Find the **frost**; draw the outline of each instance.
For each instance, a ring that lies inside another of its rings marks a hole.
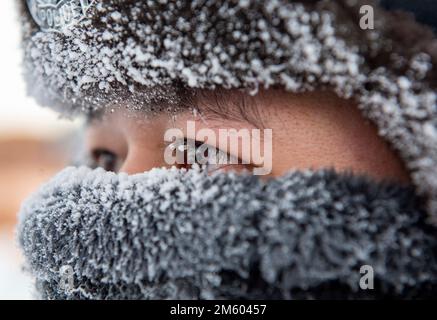
[[[102,39],[106,41],[112,40],[113,38],[113,34],[107,31],[104,31],[102,34]]]
[[[121,21],[122,16],[120,12],[116,11],[117,12],[112,12],[111,15],[111,17],[114,21],[119,22],[120,19]]]
[[[435,141],[436,144],[437,142],[437,126],[434,124],[436,123],[428,122],[424,124],[424,131],[427,136],[433,141]]]
[[[24,203],[20,213],[19,242],[24,252],[29,270],[36,279],[37,288],[42,298],[57,299],[73,298],[100,299],[147,299],[300,298],[327,297],[327,291],[336,288],[333,282],[340,281],[343,298],[357,298],[364,292],[356,288],[360,275],[356,267],[370,263],[375,271],[375,280],[385,284],[374,289],[377,296],[406,298],[409,292],[417,298],[418,293],[427,294],[427,285],[434,286],[437,273],[437,241],[433,229],[424,225],[423,214],[417,207],[417,200],[412,189],[394,184],[372,182],[365,178],[338,174],[332,171],[311,171],[293,172],[279,178],[266,181],[253,176],[228,173],[208,175],[200,170],[155,169],[144,173],[129,176],[81,167],[65,169]],[[79,285],[71,292],[64,292],[59,286],[60,274],[56,271],[65,264],[74,269],[74,283]],[[417,254],[427,258],[417,260]]]
[[[185,76],[187,80],[188,86],[192,87],[196,87],[197,85],[197,79],[196,75],[192,72],[192,70],[188,68],[184,68],[182,71],[182,75],[184,75]]]
[[[135,1],[123,6],[123,1],[109,0],[103,2],[97,1],[95,6],[88,10],[85,19],[64,33],[49,33],[35,30],[31,23],[24,23],[24,65],[29,91],[42,104],[54,107],[70,115],[82,112],[89,114],[120,103],[127,108],[149,110],[177,108],[179,99],[172,85],[180,81],[189,87],[214,89],[217,85],[228,88],[247,88],[250,94],[256,94],[260,88],[281,87],[293,92],[303,92],[322,87],[331,89],[344,99],[355,98],[364,115],[375,123],[380,133],[398,152],[411,172],[418,193],[428,198],[428,212],[437,218],[437,146],[431,129],[437,126],[436,90],[426,79],[435,69],[429,55],[407,48],[404,56],[393,55],[387,65],[374,67],[365,58],[377,54],[389,40],[377,27],[370,35],[378,46],[367,46],[365,42],[354,45],[339,37],[339,22],[335,14],[337,7],[328,1],[319,9],[283,0],[265,1],[252,1],[248,0],[211,2],[197,1]],[[345,1],[344,6],[354,5],[355,1]],[[419,168],[418,163],[430,164]],[[393,66],[403,66],[395,70]]]

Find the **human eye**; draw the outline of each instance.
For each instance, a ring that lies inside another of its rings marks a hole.
[[[228,169],[240,170],[248,167],[250,165],[243,164],[239,158],[211,145],[205,143],[201,141],[185,138],[174,141],[171,148],[177,151],[175,152],[179,155],[176,167],[190,169],[193,164],[197,164],[203,169],[210,173],[215,171]]]
[[[102,149],[98,148],[97,149],[93,149],[91,152],[91,157],[92,167],[97,168],[95,167],[100,167],[107,171],[117,172],[120,168],[120,160],[116,153],[106,149]]]

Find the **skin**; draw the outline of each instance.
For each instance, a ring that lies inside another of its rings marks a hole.
[[[288,93],[282,90],[272,89],[261,92],[251,99],[255,104],[264,128],[271,128],[273,133],[273,143],[272,170],[269,176],[279,176],[290,170],[333,168],[339,172],[348,171],[358,174],[365,174],[377,180],[392,180],[404,183],[409,181],[408,174],[397,155],[377,133],[376,127],[364,119],[352,101],[344,100],[329,92],[318,92],[299,94]],[[130,115],[125,111],[118,110],[92,122],[88,129],[86,142],[89,153],[93,154],[97,163],[105,167],[109,163],[109,170],[133,174],[143,172],[155,167],[168,167],[163,158],[164,151],[167,145],[163,138],[165,130],[172,128],[179,128],[187,135],[186,120],[195,120],[197,130],[208,128],[218,132],[219,128],[252,129],[260,125],[239,118],[227,119],[207,110],[198,115],[188,110],[173,117],[166,114],[159,114],[152,117]],[[233,170],[250,169],[255,164],[222,166],[221,170]],[[96,154],[96,150],[105,150],[113,154],[109,162],[106,155]],[[229,112],[238,112],[230,105]],[[234,156],[241,157],[240,149]],[[214,145],[217,149],[222,146]],[[185,136],[191,139],[196,137]]]

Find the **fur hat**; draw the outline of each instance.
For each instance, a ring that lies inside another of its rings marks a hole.
[[[253,94],[260,88],[280,87],[292,92],[302,92],[322,88],[333,90],[342,98],[353,98],[364,115],[377,125],[380,134],[399,152],[411,174],[418,195],[426,197],[429,216],[437,222],[437,104],[436,100],[437,74],[437,41],[431,29],[415,22],[413,16],[406,13],[384,11],[377,2],[355,0],[331,1],[246,0],[200,1],[81,0],[53,1],[47,0],[21,1],[23,32],[24,68],[30,94],[36,97],[41,104],[53,107],[64,114],[91,113],[122,103],[130,107],[151,110],[156,104],[177,106],[181,90],[188,92],[193,89],[238,88]],[[360,28],[360,7],[370,5],[374,10],[374,29]]]

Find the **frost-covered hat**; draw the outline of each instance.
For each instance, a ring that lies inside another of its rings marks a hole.
[[[344,1],[290,1],[284,0],[254,1],[182,1],[100,0],[90,1],[22,0],[24,65],[29,91],[41,104],[53,107],[65,114],[92,113],[121,102],[149,111],[157,100],[177,102],[178,88],[242,88],[253,94],[260,88],[281,87],[292,92],[310,91],[319,88],[331,88],[342,98],[354,98],[365,116],[376,124],[380,133],[399,153],[410,172],[418,193],[426,198],[430,217],[437,222],[437,106],[436,99],[437,77],[437,41],[431,29],[414,21],[414,17],[406,13],[382,10],[377,2],[352,0]],[[374,10],[374,29],[360,28],[360,7],[370,4]],[[382,1],[387,6],[397,1]]]

